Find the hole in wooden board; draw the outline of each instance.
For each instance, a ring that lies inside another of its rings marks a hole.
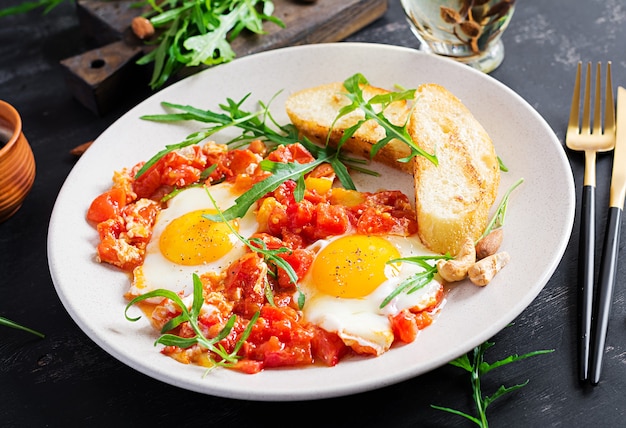
[[[104,67],[106,63],[105,60],[101,59],[96,59],[91,62],[90,66],[92,69],[96,69]]]

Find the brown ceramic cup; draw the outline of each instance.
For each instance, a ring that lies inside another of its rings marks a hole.
[[[30,146],[22,131],[22,122],[20,116],[13,106],[4,101],[0,100],[0,223],[6,220],[18,211],[27,195],[31,190],[35,176],[35,159]]]

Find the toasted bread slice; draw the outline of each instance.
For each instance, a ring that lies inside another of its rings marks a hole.
[[[490,209],[496,197],[500,179],[499,165],[492,142],[486,131],[459,99],[442,86],[434,84],[423,84],[417,89],[413,107],[405,102],[395,102],[385,110],[385,115],[393,124],[401,126],[408,122],[408,130],[416,144],[429,153],[435,153],[439,163],[438,167],[425,157],[417,156],[410,162],[398,162],[410,154],[410,150],[402,141],[392,140],[377,153],[374,160],[413,175],[415,183],[416,203],[419,236],[425,246],[436,252],[456,255],[468,236],[474,241],[481,235],[487,224]],[[325,144],[331,126],[329,144],[336,145],[346,129],[365,117],[358,109],[332,125],[340,109],[349,103],[343,83],[337,82],[301,90],[291,95],[286,101],[286,110],[290,119],[302,134],[318,144]],[[369,120],[342,146],[345,150],[369,158],[372,146],[385,136],[385,130],[374,121]],[[389,91],[365,84],[362,89],[366,99]]]
[[[291,121],[302,134],[318,144],[325,144],[330,130],[332,128],[328,142],[332,146],[336,146],[340,140],[345,130],[364,118],[364,113],[358,109],[343,117],[332,125],[340,109],[350,103],[345,95],[346,91],[341,82],[336,82],[302,90],[289,96],[286,102],[286,111]],[[385,137],[385,130],[373,120],[368,120],[355,133],[352,138],[344,143],[343,149],[369,159],[372,147],[376,143]],[[413,175],[413,167],[412,162],[398,162],[398,160],[407,157],[410,153],[410,149],[403,143],[397,140],[393,140],[386,144],[372,159]],[[406,122],[410,111],[407,101],[398,101],[389,105],[384,112],[385,117],[394,125],[403,126]],[[369,85],[361,85],[364,97],[367,101],[372,97],[389,91]]]
[[[418,156],[414,158],[414,171],[418,233],[424,245],[435,252],[456,255],[467,237],[477,240],[487,225],[490,209],[496,199],[500,178],[499,163],[492,141],[483,127],[459,99],[442,86],[434,84],[423,84],[417,88],[414,106],[409,121],[408,130],[414,141],[427,152],[436,154],[439,165],[435,165],[424,157]]]

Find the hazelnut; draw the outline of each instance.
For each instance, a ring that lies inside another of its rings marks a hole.
[[[493,230],[486,236],[479,241],[476,245],[476,258],[479,260],[494,254],[498,251],[503,239],[503,229],[499,228]]]

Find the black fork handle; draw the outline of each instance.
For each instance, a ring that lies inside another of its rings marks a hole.
[[[622,211],[620,207],[611,206],[609,209],[602,256],[598,280],[598,301],[595,307],[597,316],[594,321],[592,355],[590,371],[590,380],[593,385],[597,385],[599,383],[601,372],[610,312],[616,275],[619,247],[621,225]]]
[[[578,265],[579,297],[580,301],[578,306],[579,310],[579,377],[581,381],[588,380],[590,349],[590,343],[592,323],[593,295],[594,271],[595,245],[595,186],[589,185],[584,185],[582,191]]]

